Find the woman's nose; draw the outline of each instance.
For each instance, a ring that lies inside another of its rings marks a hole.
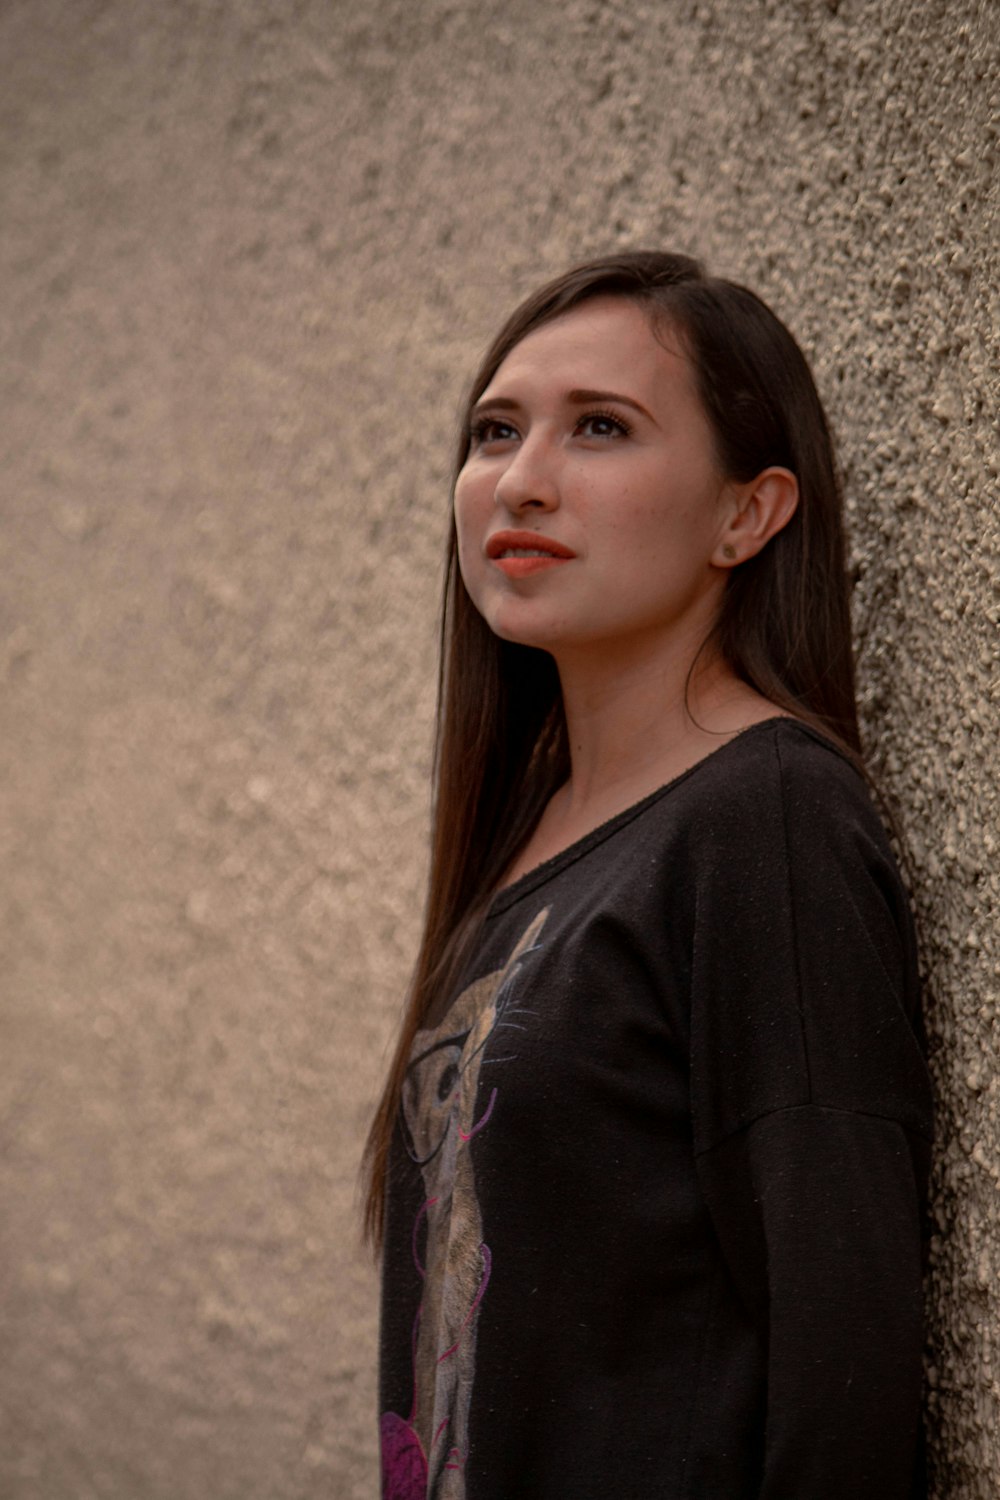
[[[555,508],[559,502],[558,482],[551,454],[542,442],[526,438],[520,444],[497,482],[494,494],[495,502],[514,514],[533,508],[548,510]]]

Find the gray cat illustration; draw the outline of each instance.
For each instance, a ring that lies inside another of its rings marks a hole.
[[[481,1068],[487,1043],[507,1007],[523,955],[534,946],[549,912],[546,908],[533,920],[503,967],[464,989],[437,1027],[416,1033],[403,1092],[403,1110],[412,1158],[420,1164],[426,1197],[414,1229],[414,1254],[425,1285],[415,1334],[413,1411],[408,1423],[393,1413],[383,1415],[383,1496],[392,1500],[464,1500],[469,1410],[474,1374],[478,1311],[489,1281],[491,1260],[483,1232],[469,1143],[488,1123],[498,1095],[495,1087],[474,1118]],[[417,1246],[424,1237],[424,1264]]]

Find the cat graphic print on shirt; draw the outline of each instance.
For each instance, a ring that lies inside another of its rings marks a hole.
[[[479,979],[463,991],[437,1026],[416,1033],[403,1090],[402,1106],[409,1153],[421,1170],[425,1197],[414,1222],[412,1240],[415,1272],[424,1282],[413,1335],[413,1403],[408,1419],[388,1411],[381,1418],[383,1500],[465,1500],[464,1467],[468,1444],[468,1414],[475,1372],[476,1331],[479,1307],[488,1290],[492,1262],[478,1203],[471,1144],[478,1133],[489,1126],[501,1085],[480,1090],[480,1073],[488,1046],[509,1009],[521,960],[535,945],[549,912],[546,908],[530,923],[502,968]]]

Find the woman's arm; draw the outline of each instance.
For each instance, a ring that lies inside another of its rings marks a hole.
[[[921,1387],[922,1317],[918,1175],[924,1151],[895,1121],[805,1104],[769,1114],[699,1159],[699,1175],[733,1279],[767,1346],[767,1389],[762,1500],[909,1500],[914,1491]]]
[[[922,1354],[921,1219],[930,1129],[929,1086],[918,1038],[915,946],[905,894],[863,785],[850,767],[824,745],[788,730],[777,733],[758,777],[714,809],[700,858],[692,994],[692,1091],[699,1179],[734,1286],[767,1352],[766,1435],[761,1500],[909,1500],[916,1479]]]

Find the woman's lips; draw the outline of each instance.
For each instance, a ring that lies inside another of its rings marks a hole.
[[[569,559],[546,553],[527,554],[522,553],[503,556],[494,560],[496,566],[510,578],[521,578],[542,570],[564,565]]]
[[[509,578],[520,578],[564,563],[576,556],[568,547],[552,538],[530,531],[505,531],[496,534],[489,539],[486,546],[487,557]]]

